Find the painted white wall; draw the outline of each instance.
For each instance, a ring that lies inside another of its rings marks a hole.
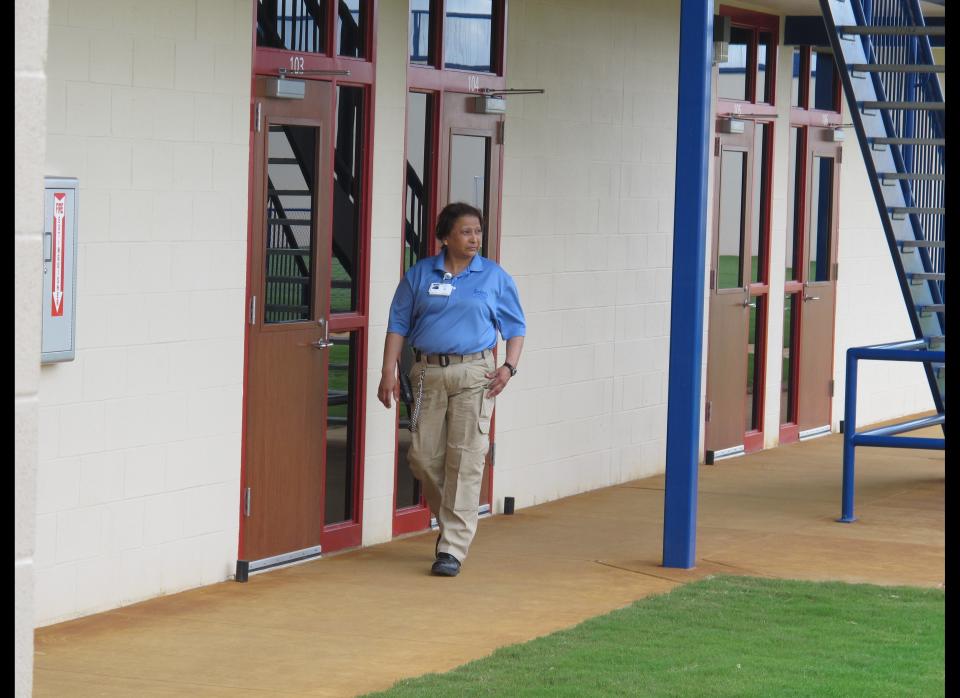
[[[408,9],[405,3],[386,2],[379,5],[375,99],[373,171],[369,308],[370,317],[367,369],[366,420],[362,541],[365,546],[392,539],[397,410],[386,410],[377,398],[383,359],[383,346],[390,303],[400,277],[404,178],[405,173],[404,146],[405,131]]]
[[[37,504],[36,593],[37,624],[42,625],[225,579],[233,573],[237,550],[247,219],[249,108],[253,8],[248,0],[177,0],[163,3],[116,0],[67,0],[52,3],[49,34],[46,174],[79,177],[80,187],[76,361],[44,366],[40,373],[40,437]]]
[[[41,276],[44,174],[43,167],[46,138],[46,73],[48,6],[47,0],[18,0],[15,5],[15,252],[15,541],[15,696],[26,697],[32,694],[34,627],[36,605],[33,587],[35,578],[36,478],[38,455],[40,320]]]
[[[518,375],[498,401],[494,510],[501,510],[503,496],[514,496],[521,507],[659,472],[664,468],[674,165],[676,134],[678,3],[592,2],[588,14],[577,1],[512,0],[509,5],[507,71],[509,87],[546,89],[546,94],[507,98],[501,262],[516,279],[527,316],[528,333]]]

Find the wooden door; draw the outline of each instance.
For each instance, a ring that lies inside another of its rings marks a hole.
[[[302,100],[266,97],[267,79],[259,78],[254,90],[259,113],[255,127],[249,303],[245,451],[241,559],[251,561],[301,557],[318,553],[323,519],[329,345],[328,340],[331,232],[331,89],[329,83],[305,81],[305,96]]]
[[[797,383],[798,401],[797,425],[801,436],[818,429],[829,430],[831,416],[834,325],[836,292],[838,219],[837,210],[839,187],[840,144],[827,140],[830,129],[809,128],[808,135],[804,239],[802,243],[802,259],[801,278],[803,285],[799,314],[798,379]]]
[[[744,120],[744,132],[739,134],[718,134],[715,151],[715,182],[713,238],[710,272],[710,293],[705,430],[705,449],[708,453],[708,460],[742,450],[744,442],[746,401],[745,394],[748,384],[748,358],[750,307],[754,301],[750,293],[752,236],[754,124]]]
[[[494,261],[499,259],[499,231],[500,185],[502,173],[502,116],[474,113],[473,102],[477,95],[454,93],[443,93],[439,173],[438,211],[449,203],[460,201],[473,205],[484,213],[484,235],[481,255]],[[493,445],[495,441],[495,415],[490,434],[491,449],[488,454],[481,488],[480,505],[491,505]]]

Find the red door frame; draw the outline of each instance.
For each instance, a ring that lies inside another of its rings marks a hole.
[[[762,229],[756,221],[757,233],[760,237],[759,248],[761,253],[758,263],[758,281],[748,284],[750,298],[763,303],[763,310],[757,314],[755,329],[754,360],[756,376],[753,388],[755,396],[759,395],[759,399],[754,397],[757,427],[744,433],[744,452],[749,453],[763,448],[765,419],[765,394],[768,343],[767,330],[769,319],[769,305],[770,233],[771,227],[773,164],[775,160],[775,122],[757,120],[754,128],[764,129],[765,135],[759,152],[753,152],[754,167],[761,167],[761,189],[753,194],[758,197],[761,192],[766,192],[766,197],[761,200],[759,214],[760,220],[766,222]],[[765,149],[767,153],[766,163],[763,156]]]
[[[501,90],[506,88],[505,63],[508,0],[493,0],[494,16],[492,38],[493,73],[475,73],[468,71],[444,68],[443,35],[445,0],[432,0],[430,7],[431,18],[430,27],[433,64],[425,66],[407,63],[405,96],[412,91],[430,94],[434,101],[431,115],[430,136],[432,158],[428,165],[430,173],[429,195],[432,206],[427,215],[426,230],[433,230],[438,212],[436,207],[440,190],[439,176],[442,134],[441,129],[445,93],[450,92],[479,94],[488,90]],[[393,499],[393,536],[424,530],[430,527],[430,511],[422,497],[420,505],[396,509],[397,475],[399,460],[399,408],[394,422],[396,426]],[[496,192],[491,192],[491,197],[497,196],[497,229],[500,229],[502,202],[503,161],[500,157],[499,178],[501,185]],[[401,276],[404,245],[402,233],[405,221],[406,195],[401,203],[400,220]],[[438,250],[436,238],[430,235],[428,254],[435,255]],[[489,490],[491,505],[493,501],[494,470],[491,466],[489,477]],[[496,414],[494,414],[490,434],[491,445],[495,442]],[[407,156],[406,129],[404,143],[404,163]],[[494,260],[499,262],[499,243]]]
[[[841,80],[836,80],[834,100],[837,111],[809,109],[810,46],[800,46],[800,60],[798,106],[791,106],[788,128],[798,127],[798,142],[802,144],[803,157],[801,163],[795,163],[795,167],[799,166],[803,168],[798,176],[795,168],[789,175],[788,194],[792,190],[794,219],[786,221],[788,226],[796,226],[794,241],[794,266],[800,265],[800,277],[795,280],[785,280],[783,295],[803,294],[806,271],[803,267],[803,253],[806,241],[806,186],[810,156],[809,127],[842,127],[841,95]],[[797,306],[796,312],[791,313],[791,345],[790,350],[791,376],[797,383],[797,389],[790,396],[790,412],[796,421],[799,407],[799,348],[801,344],[802,324],[800,320],[802,309],[802,300]],[[795,421],[788,422],[780,421],[778,442],[782,445],[799,441],[799,424]],[[836,183],[839,187],[839,169]]]
[[[255,83],[258,76],[276,76],[281,68],[290,69],[293,54],[304,61],[297,67],[303,70],[350,70],[350,76],[302,76],[297,79],[317,79],[331,82],[330,128],[328,134],[332,155],[336,151],[335,132],[337,120],[337,85],[364,87],[363,151],[361,186],[363,192],[357,254],[357,307],[354,313],[330,315],[329,332],[353,331],[358,333],[354,415],[356,427],[353,436],[354,470],[353,515],[351,520],[322,527],[321,547],[324,553],[361,545],[362,536],[364,469],[366,372],[369,314],[371,198],[375,101],[376,31],[379,0],[363,0],[366,20],[364,29],[367,58],[334,56],[337,0],[319,0],[327,5],[326,54],[302,53],[256,47],[257,2],[251,3],[251,48],[252,52],[248,178],[248,235],[246,293],[242,315],[244,319],[244,365],[241,440],[240,489],[238,493],[238,518],[240,522],[238,541],[238,559],[243,549],[243,488],[246,481],[246,450],[244,437],[247,426],[247,381],[251,325],[247,313],[253,293],[251,268],[253,212],[254,153],[256,106]],[[333,187],[327,205],[333,210]]]
[[[716,117],[750,118],[755,121],[755,128],[763,128],[769,125],[763,146],[759,152],[752,148],[753,167],[762,167],[761,191],[767,192],[766,200],[761,201],[760,217],[767,222],[765,228],[759,231],[762,253],[759,263],[759,281],[747,284],[750,299],[764,298],[763,312],[758,314],[755,329],[756,342],[754,352],[755,366],[760,365],[759,375],[754,384],[754,395],[760,395],[757,428],[745,432],[743,439],[744,453],[762,449],[765,424],[765,390],[767,351],[768,345],[766,334],[769,314],[769,271],[770,267],[769,242],[771,225],[773,165],[775,161],[774,119],[777,115],[776,94],[778,53],[780,33],[780,20],[778,16],[722,5],[717,12],[722,16],[729,17],[733,25],[751,30],[752,36],[747,55],[747,100],[717,99]],[[765,72],[770,84],[767,90],[768,102],[756,103],[757,61],[759,34],[762,30],[772,36]],[[763,170],[763,147],[769,152],[768,166]]]

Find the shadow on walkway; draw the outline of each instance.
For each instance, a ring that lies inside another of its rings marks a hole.
[[[251,577],[247,584],[224,582],[36,630],[35,696],[347,696],[387,687],[399,679],[447,669],[486,655],[498,647],[531,639],[707,575],[726,574],[935,587],[944,585],[944,459],[943,452],[858,448],[856,524],[839,524],[842,436],[833,435],[700,467],[697,565],[692,571],[661,568],[663,476],[644,479],[483,520],[463,573],[456,579],[429,577],[435,536],[429,533]]]

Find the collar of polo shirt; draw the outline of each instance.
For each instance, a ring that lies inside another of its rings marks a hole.
[[[480,271],[484,268],[483,259],[478,253],[473,258],[465,271],[476,272]],[[442,273],[446,273],[444,265],[446,252],[445,249],[435,256],[434,269]]]

